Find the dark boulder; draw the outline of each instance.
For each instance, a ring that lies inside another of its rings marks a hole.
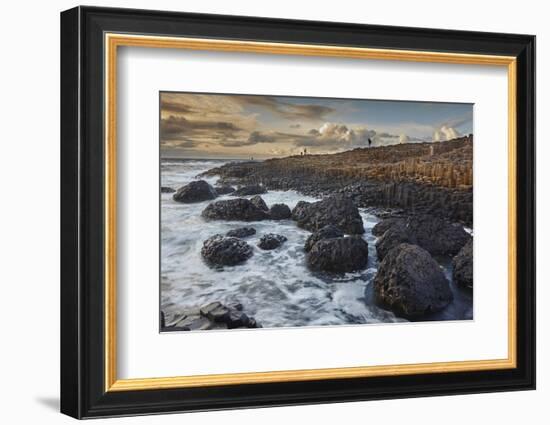
[[[473,239],[470,239],[453,259],[453,279],[456,284],[473,289]]]
[[[204,180],[200,180],[198,181],[194,181],[178,189],[176,193],[174,193],[173,198],[175,201],[185,203],[195,203],[214,199],[218,196],[214,188]]]
[[[243,238],[251,236],[255,234],[256,234],[256,230],[254,228],[248,227],[243,227],[231,230],[226,233],[226,236],[230,237]]]
[[[177,191],[175,189],[170,187],[162,186],[161,189],[161,193],[173,193]]]
[[[297,217],[297,225],[312,232],[319,230],[325,226],[331,224],[337,226],[346,234],[360,234],[364,233],[363,223],[358,209],[355,205],[352,200],[344,196],[336,195],[314,203],[301,205],[299,211],[292,215]]]
[[[239,264],[244,262],[252,256],[253,252],[251,246],[242,240],[234,237],[226,237],[219,235],[215,235],[204,242],[201,251],[201,255],[210,265],[219,266],[230,266]]]
[[[424,214],[411,216],[407,220],[407,229],[418,245],[426,250],[433,255],[456,255],[460,250],[471,238],[471,237],[460,224],[454,224],[444,219],[432,215]]]
[[[231,194],[234,196],[247,196],[258,195],[267,193],[267,189],[265,187],[258,185],[253,185],[249,186],[245,186],[240,188],[236,190]]]
[[[283,244],[287,240],[286,236],[270,233],[262,236],[258,243],[258,247],[264,250],[272,250],[277,248]]]
[[[368,243],[359,236],[352,236],[350,237],[344,237],[320,240],[313,245],[307,257],[307,263],[311,270],[339,273],[350,272],[363,269],[367,266],[368,254]]]
[[[268,214],[253,204],[250,200],[242,198],[237,199],[221,200],[210,204],[202,211],[202,217],[209,220],[226,220],[249,221],[255,221],[264,220],[269,218]]]
[[[373,287],[376,299],[380,303],[388,307],[397,314],[412,318],[439,311],[446,307],[452,301],[453,297],[449,284],[443,272],[438,264],[427,251],[416,245],[403,243],[390,250],[380,264],[378,271],[373,283]]]
[[[181,331],[242,328],[257,328],[261,327],[254,318],[248,316],[242,312],[242,305],[238,304],[234,305],[226,305],[219,302],[215,301],[198,308],[188,310],[178,313],[178,319],[172,324],[164,328],[163,331]]]
[[[235,188],[234,188],[230,186],[216,186],[215,189],[217,194],[220,195],[230,194],[234,192],[235,192]]]
[[[404,225],[406,221],[402,218],[394,217],[390,217],[392,218],[387,218],[382,220],[375,225],[372,229],[372,234],[377,237],[381,236],[391,227],[398,225]]]
[[[291,218],[295,221],[299,221],[304,219],[305,217],[308,206],[312,204],[311,203],[304,201],[299,201],[293,209],[292,208],[291,214]]]
[[[277,204],[273,204],[270,209],[269,212],[270,218],[273,220],[279,220],[290,219],[291,217],[291,211],[289,207],[285,204],[281,203]]]
[[[397,223],[390,227],[389,227],[377,241],[375,245],[377,253],[379,260],[382,260],[391,249],[402,243],[408,243],[415,244],[416,242],[413,236],[409,232],[406,226],[402,223]]]
[[[263,211],[269,211],[269,209],[267,205],[261,196],[257,195],[250,198],[250,202],[258,208]]]
[[[309,252],[315,243],[321,240],[342,237],[344,236],[344,233],[337,227],[333,225],[327,225],[310,235],[306,241],[304,248],[305,252]]]

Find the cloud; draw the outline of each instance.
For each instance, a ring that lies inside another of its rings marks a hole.
[[[297,123],[295,124],[293,124],[289,125],[289,129],[290,128],[296,129],[301,128],[301,124]]]
[[[214,138],[230,138],[235,137],[235,133],[241,132],[243,130],[231,122],[222,121],[190,120],[182,116],[174,116],[172,115],[167,118],[161,119],[160,128],[161,141],[180,140],[197,137],[210,139]]]
[[[456,128],[452,127],[450,127],[444,124],[440,128],[435,130],[433,134],[433,141],[445,141],[453,139],[461,136],[462,135]]]
[[[240,103],[244,106],[254,106],[261,107],[283,118],[290,120],[323,120],[325,116],[335,111],[335,109],[329,106],[313,104],[303,104],[287,102],[272,96],[262,96],[242,95],[233,97],[235,101]]]
[[[161,105],[160,103],[161,111],[170,112],[168,113],[186,114],[197,113],[190,105],[176,101],[168,99],[165,97],[161,97]]]

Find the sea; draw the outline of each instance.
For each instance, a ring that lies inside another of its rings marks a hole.
[[[265,328],[407,322],[377,305],[373,301],[371,286],[378,267],[375,245],[376,240],[371,231],[379,219],[366,209],[360,209],[365,231],[363,237],[369,245],[368,265],[364,271],[337,276],[311,272],[307,267],[303,246],[311,232],[298,228],[293,220],[247,222],[227,221],[205,221],[200,214],[210,201],[188,204],[174,202],[171,193],[161,193],[161,281],[160,296],[161,310],[169,316],[216,301],[226,304],[240,303],[247,315],[256,319]],[[216,269],[209,267],[203,260],[200,253],[204,241],[215,234],[222,234],[243,226],[256,228],[256,234],[245,239],[253,248],[254,255],[244,264]],[[161,164],[161,185],[176,189],[196,179],[199,174],[232,161],[204,159],[162,159]],[[427,320],[459,320],[472,318],[472,295],[451,284],[456,299],[444,311],[432,316]],[[312,202],[320,199],[290,191],[270,191],[262,196],[268,206],[275,203],[286,203],[291,209],[301,200]],[[265,252],[256,246],[261,236],[267,233],[282,234],[289,239],[279,248]],[[451,259],[437,258],[448,279],[452,280]],[[218,177],[200,177],[214,186]],[[216,199],[232,199],[228,194]]]

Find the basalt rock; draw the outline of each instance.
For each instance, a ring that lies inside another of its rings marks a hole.
[[[396,313],[406,317],[413,318],[440,311],[452,301],[453,297],[448,281],[438,264],[427,251],[418,246],[404,243],[397,246],[387,253],[380,265],[374,280],[373,285],[376,300]]]
[[[168,326],[163,327],[162,331],[183,331],[200,330],[223,329],[250,328],[257,328],[261,327],[254,318],[248,316],[242,310],[242,305],[226,305],[216,301],[205,305],[199,308],[191,309],[184,311],[177,315],[178,318]]]
[[[343,237],[344,233],[337,227],[333,225],[327,225],[310,235],[306,241],[304,248],[305,252],[309,252],[315,243],[321,240],[335,238]]]
[[[270,233],[262,236],[258,243],[258,247],[264,250],[272,250],[277,248],[283,244],[287,240],[286,236]]]
[[[225,185],[226,186],[216,186],[215,189],[218,195],[224,195],[233,193],[236,189],[234,187]]]
[[[173,194],[173,199],[178,202],[187,203],[192,203],[201,202],[214,199],[218,196],[214,188],[204,180],[200,180],[198,181],[193,181],[177,190],[177,192]]]
[[[398,217],[393,217],[384,219],[376,224],[372,229],[372,234],[377,237],[381,237],[389,228],[399,224],[405,225],[405,219]]]
[[[253,254],[252,247],[242,240],[234,237],[226,237],[219,235],[215,235],[204,242],[201,251],[201,255],[209,265],[218,266],[232,266],[240,264],[249,259]]]
[[[291,218],[295,221],[299,221],[304,219],[306,215],[308,207],[312,204],[309,202],[303,201],[299,201],[293,209],[292,208],[291,214]]]
[[[390,250],[402,243],[407,243],[416,244],[416,241],[414,237],[408,230],[404,223],[399,222],[388,228],[376,242],[375,246],[379,260],[382,260]]]
[[[290,209],[286,204],[280,203],[278,204],[273,204],[269,210],[269,214],[271,219],[274,220],[279,220],[290,219],[292,214]]]
[[[454,258],[452,262],[453,266],[453,280],[459,285],[470,288],[473,288],[473,239],[472,239],[464,245],[464,246]]]
[[[332,196],[321,201],[313,203],[300,205],[300,210],[292,215],[297,217],[297,222],[298,226],[312,232],[319,230],[327,225],[334,225],[338,227],[346,234],[360,234],[364,233],[363,223],[358,209],[350,199],[343,196]]]
[[[263,211],[269,211],[269,209],[267,205],[261,196],[257,195],[250,198],[250,202],[258,208]]]
[[[257,185],[252,185],[248,186],[245,186],[240,188],[236,190],[231,194],[234,196],[247,196],[258,195],[267,193],[267,189],[263,186]]]
[[[256,230],[254,228],[248,227],[243,227],[231,230],[226,233],[226,236],[230,237],[243,238],[251,236],[255,234],[256,234]]]
[[[161,189],[161,193],[173,193],[177,191],[175,189],[170,187],[162,186]]]
[[[248,199],[238,198],[239,199],[220,200],[210,204],[202,211],[202,217],[208,220],[225,220],[248,221],[256,221],[268,219],[269,217],[268,213],[259,208]]]
[[[456,255],[460,250],[471,238],[471,237],[460,224],[453,224],[446,220],[432,215],[421,214],[423,215],[414,215],[408,218],[406,225],[407,229],[418,245],[426,250],[433,255]]]
[[[368,243],[359,236],[351,236],[349,237],[343,237],[320,240],[313,245],[307,257],[307,263],[310,269],[317,271],[322,271],[336,273],[342,273],[360,270],[366,267],[368,259]]]

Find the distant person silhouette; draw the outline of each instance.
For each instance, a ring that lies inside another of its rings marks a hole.
[[[369,137],[368,140],[368,146],[371,147],[372,141]]]

